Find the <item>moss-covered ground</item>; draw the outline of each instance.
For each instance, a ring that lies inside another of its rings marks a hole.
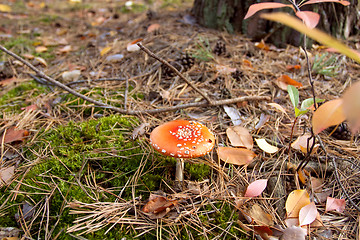
[[[74,233],[67,233],[67,229],[73,225],[80,214],[70,214],[71,209],[70,205],[75,202],[86,204],[103,202],[130,201],[135,198],[141,199],[145,202],[151,193],[157,191],[169,192],[169,187],[174,189],[175,159],[161,156],[150,147],[146,135],[134,140],[132,136],[133,130],[141,123],[137,117],[112,114],[95,119],[91,119],[78,122],[71,121],[65,124],[58,124],[47,130],[41,128],[36,130],[36,137],[21,147],[21,153],[23,160],[16,170],[17,179],[9,185],[1,188],[0,207],[0,227],[12,227],[22,225],[28,225],[29,231],[28,235],[41,238],[54,237],[58,239],[73,239]],[[4,112],[21,113],[28,103],[16,104],[25,98],[35,98],[42,94],[46,94],[49,89],[31,81],[20,84],[0,97],[0,102]],[[236,222],[237,215],[229,203],[217,202],[214,212],[212,204],[204,204],[199,211],[209,212],[211,214],[201,215],[199,219],[206,226],[218,225],[211,234],[218,235],[228,225],[229,221]],[[125,237],[129,240],[141,232],[120,224],[106,233],[108,226],[96,231],[82,235],[87,239],[120,239]],[[210,178],[212,171],[211,167],[203,163],[190,163],[185,165],[185,177],[193,182],[199,182]],[[185,239],[189,239],[188,231],[192,232],[199,240],[204,238],[198,234],[202,229],[195,224],[191,227],[179,224],[175,227]],[[35,207],[30,217],[19,222],[15,216],[25,214],[23,209],[24,205]],[[156,239],[157,234],[155,229],[142,236],[145,239]],[[78,100],[65,96],[64,101],[70,104],[79,104]],[[234,223],[228,231],[232,234],[240,234]],[[170,232],[164,231],[163,237],[171,237]],[[126,217],[136,218],[131,211]]]

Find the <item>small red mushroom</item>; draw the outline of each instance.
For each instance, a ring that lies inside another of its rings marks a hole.
[[[175,120],[163,124],[155,128],[150,135],[150,140],[154,149],[164,155],[177,158],[176,171],[176,180],[183,181],[183,173],[184,165],[183,158],[194,158],[202,156],[209,152],[213,149],[215,142],[215,138],[211,131],[207,127],[200,123],[194,121],[182,120]]]

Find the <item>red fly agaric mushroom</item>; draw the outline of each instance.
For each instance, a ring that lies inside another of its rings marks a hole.
[[[155,128],[150,135],[150,141],[155,150],[166,156],[170,156],[177,158],[176,171],[176,175],[175,179],[179,181],[183,181],[184,158],[194,158],[202,156],[211,151],[215,143],[215,138],[211,131],[207,127],[200,123],[194,121],[180,120],[175,120],[163,124]]]

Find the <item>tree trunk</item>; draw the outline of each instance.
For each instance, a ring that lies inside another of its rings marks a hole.
[[[200,24],[207,27],[227,31],[231,33],[238,32],[246,35],[256,41],[264,39],[268,42],[271,42],[278,46],[289,44],[298,45],[302,44],[303,39],[299,33],[280,24],[261,19],[258,13],[248,19],[244,20],[244,17],[250,5],[260,1],[257,0],[195,0],[192,9],[192,13],[197,19]],[[337,3],[323,3],[303,6],[301,10],[309,10],[317,12],[321,15],[320,22],[318,27],[338,38],[346,38],[353,34],[358,33],[358,23],[359,17],[357,12],[358,8],[358,0],[349,0],[352,4],[346,7]],[[265,12],[282,11],[291,12],[291,8],[282,8],[274,10],[262,10],[261,13]],[[259,2],[281,2],[280,0],[263,0]]]

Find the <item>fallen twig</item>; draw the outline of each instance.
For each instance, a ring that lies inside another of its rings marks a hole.
[[[168,67],[173,71],[183,80],[192,88],[200,94],[208,103],[212,103],[212,100],[204,93],[199,89],[190,81],[180,72],[173,66],[170,64],[165,60],[161,58],[152,52],[147,48],[140,43],[137,43],[137,44],[140,48],[143,51],[160,62],[164,64]]]
[[[24,59],[0,45],[0,49],[9,55],[13,57],[23,63],[36,73],[38,77],[42,78],[57,86],[74,95],[91,103],[95,104],[96,107],[106,108],[122,114],[134,115],[141,114],[151,114],[164,112],[178,110],[193,107],[202,107],[217,106],[238,103],[236,102],[253,101],[270,101],[272,98],[265,96],[247,96],[230,99],[220,100],[216,101],[212,101],[205,95],[206,101],[185,104],[181,104],[174,106],[155,109],[135,110],[124,109],[113,106],[91,98],[84,95],[78,92],[48,76],[43,72]],[[191,86],[196,90],[197,88],[190,83],[187,83]],[[199,89],[198,92],[204,94]],[[95,107],[93,106],[87,106],[90,107]]]

